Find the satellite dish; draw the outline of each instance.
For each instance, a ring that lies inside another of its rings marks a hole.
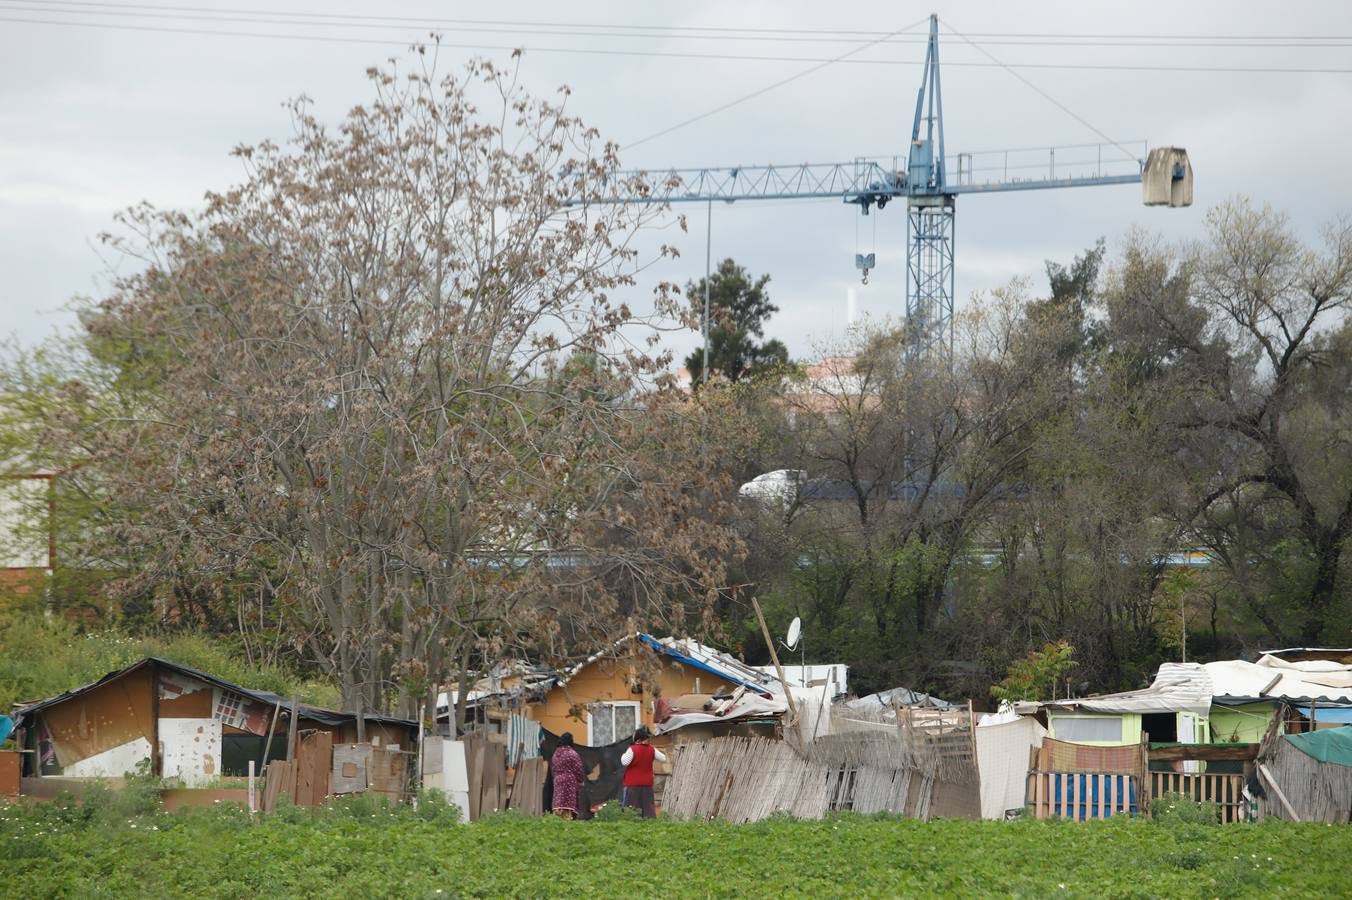
[[[801,634],[801,618],[795,617],[790,624],[788,630],[785,643],[789,650],[793,650],[797,647]]]

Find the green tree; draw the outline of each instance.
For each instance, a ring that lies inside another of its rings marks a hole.
[[[746,270],[729,257],[721,262],[716,272],[708,278],[711,320],[709,335],[709,366],[711,371],[732,382],[743,381],[788,362],[788,350],[781,341],[774,338],[758,343],[756,339],[764,337],[764,323],[779,308],[771,303],[765,289],[771,277],[765,275],[753,280]],[[704,379],[703,348],[699,348],[686,357],[685,365],[695,383]],[[707,281],[702,278],[697,282],[689,282],[686,288],[687,295],[696,308],[701,310]]]
[[[1052,700],[1057,685],[1064,674],[1077,665],[1073,659],[1074,647],[1064,640],[1047,644],[1042,649],[1029,651],[1027,655],[1011,663],[1005,679],[992,687],[992,695],[998,699],[1015,701],[1022,700]]]

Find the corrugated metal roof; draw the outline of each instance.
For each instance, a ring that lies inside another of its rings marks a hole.
[[[1081,699],[1074,699],[1043,704],[1048,707],[1109,714],[1145,714],[1165,712],[1191,712],[1201,716],[1208,716],[1213,696],[1212,681],[1205,667],[1196,663],[1162,663],[1153,683],[1144,689]]]
[[[690,639],[678,639],[670,637],[658,639],[646,634],[639,634],[639,640],[656,651],[683,663],[709,672],[766,697],[776,694],[777,680],[721,651]]]

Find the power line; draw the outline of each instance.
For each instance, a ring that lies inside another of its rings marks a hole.
[[[264,32],[74,21],[0,15],[0,22],[115,31],[300,41],[304,42],[408,47],[412,43],[435,44],[443,48],[476,51],[509,52],[520,50],[535,53],[766,62],[781,62],[897,66],[920,66],[923,60],[832,58],[816,57],[618,49],[507,44],[455,43],[434,40],[432,35],[422,41],[281,32]],[[1352,74],[1352,68],[1319,67],[1158,65],[1148,64],[998,63],[945,60],[944,68],[984,68],[1236,74]]]
[[[180,12],[198,14],[252,15],[327,22],[395,22],[419,26],[438,25],[499,26],[512,29],[526,28],[600,29],[627,34],[648,32],[666,35],[692,34],[763,35],[805,35],[819,38],[834,35],[844,40],[874,37],[877,30],[727,26],[693,26],[515,20],[351,14],[252,8],[202,7],[159,4],[107,2],[99,0],[22,0],[28,4],[55,10],[63,7]],[[1252,41],[1257,46],[1289,41],[1352,42],[1352,35],[1194,34],[1145,34],[1042,32],[969,32],[970,37],[994,39],[1007,38],[1020,39],[1075,40],[1089,39],[1162,41],[1174,47],[1181,41]],[[915,42],[924,42],[925,38],[917,37]]]
[[[480,20],[468,20],[390,16],[354,16],[328,13],[278,12],[250,9],[198,8],[145,4],[128,4],[83,0],[0,0],[0,7],[11,12],[33,12],[66,16],[88,15],[106,18],[172,20],[372,30],[406,30],[454,25],[457,33],[507,34],[533,36],[663,40],[818,43],[855,43],[856,37],[791,34],[780,34],[664,31],[658,30],[636,32],[616,29],[645,27],[641,26],[576,26],[559,23],[486,23]],[[1046,36],[1030,37],[1010,34],[981,41],[987,45],[1085,48],[1089,47],[1240,49],[1341,49],[1352,46],[1352,38],[1325,37],[1275,42],[1256,39],[1182,42],[1166,38],[1090,40]],[[891,34],[878,39],[874,44],[913,45],[927,43],[927,37]]]
[[[624,145],[623,149],[628,150],[726,110],[821,70],[834,63],[842,61],[881,42],[881,38],[872,42],[863,44],[833,59],[825,61],[707,111]],[[916,22],[890,33],[886,37],[898,35],[909,31],[925,23],[928,19],[921,19]]]

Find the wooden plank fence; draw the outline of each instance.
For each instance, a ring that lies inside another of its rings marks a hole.
[[[1138,812],[1139,792],[1139,779],[1132,774],[1101,772],[1060,772],[1030,771],[1027,776],[1026,789],[1026,802],[1030,815],[1038,819],[1057,817],[1078,821],[1082,821]]]
[[[1151,798],[1157,798],[1166,793],[1182,794],[1198,802],[1210,802],[1217,804],[1222,824],[1243,821],[1241,803],[1243,798],[1244,776],[1239,774],[1151,772]]]
[[[1222,824],[1244,821],[1243,798],[1244,776],[1237,774],[1149,772],[1149,792],[1142,797],[1139,777],[1125,773],[1093,772],[1051,772],[1035,770],[1028,772],[1026,786],[1026,805],[1030,816],[1040,819],[1056,817],[1079,821],[1108,818],[1113,815],[1147,813],[1146,798],[1157,798],[1166,793],[1182,794],[1198,802],[1216,803]]]

